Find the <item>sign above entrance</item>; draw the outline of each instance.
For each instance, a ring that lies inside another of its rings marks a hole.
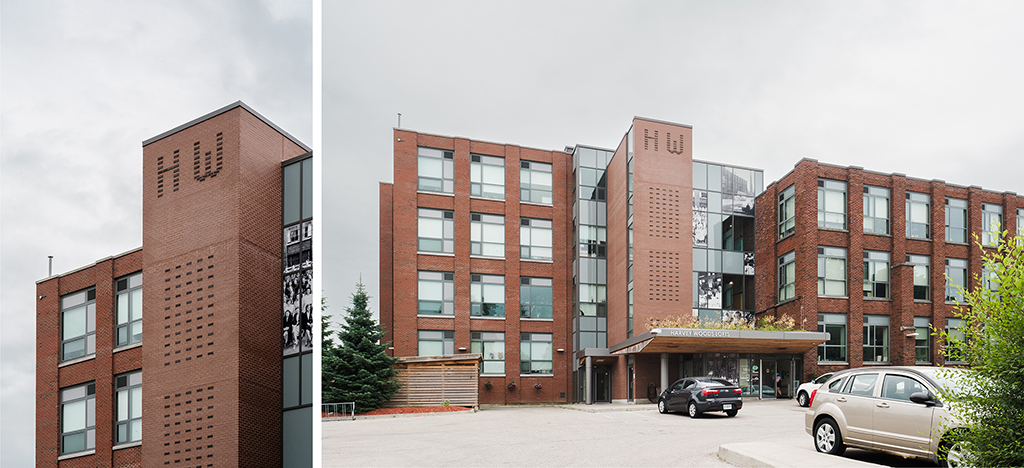
[[[730,330],[717,329],[658,328],[640,334],[622,342],[609,346],[608,351],[614,355],[645,353],[699,353],[710,352],[772,354],[793,354],[802,353],[828,340],[830,334],[823,332],[795,331]]]
[[[682,337],[718,338],[740,338],[740,330],[694,329],[655,329],[650,332],[659,336]]]

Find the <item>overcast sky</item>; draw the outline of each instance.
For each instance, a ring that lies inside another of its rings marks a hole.
[[[310,1],[56,1],[1,1],[0,6],[0,135],[0,228],[0,286],[2,290],[2,357],[0,466],[32,466],[34,458],[35,281],[47,277],[47,255],[53,255],[55,275],[142,245],[141,191],[142,141],[240,99],[307,145],[312,145],[312,10]]]
[[[323,11],[324,245],[324,292],[336,313],[346,305],[360,275],[373,296],[378,296],[378,181],[392,182],[392,131],[400,112],[404,129],[554,150],[577,144],[615,148],[635,115],[693,125],[694,158],[764,169],[765,183],[779,179],[803,157],[831,163],[1024,194],[1024,27],[1024,2],[527,2],[466,2],[325,2]]]

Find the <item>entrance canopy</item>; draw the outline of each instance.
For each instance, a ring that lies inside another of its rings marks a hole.
[[[766,354],[787,353],[791,354],[802,353],[829,340],[830,335],[826,332],[790,331],[783,332],[774,331],[711,329],[657,328],[643,333],[609,347],[610,355],[620,355],[658,353],[751,353]]]

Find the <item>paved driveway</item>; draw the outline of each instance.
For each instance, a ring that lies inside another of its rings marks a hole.
[[[790,400],[746,401],[736,418],[728,418],[723,414],[711,413],[697,420],[678,414],[660,415],[653,406],[596,405],[584,411],[554,407],[487,407],[476,413],[455,413],[410,417],[322,422],[323,447],[322,462],[324,467],[359,466],[731,466],[718,458],[718,445],[730,442],[766,442],[813,452],[810,436],[803,429],[804,410]],[[852,457],[871,462],[909,466],[897,458],[850,450]]]

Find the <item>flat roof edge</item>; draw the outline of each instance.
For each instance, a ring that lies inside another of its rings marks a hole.
[[[178,132],[225,113],[239,107],[242,108],[306,151],[311,153],[312,149],[259,113],[240,100],[239,100],[188,122],[143,141],[142,146],[144,147]]]
[[[89,264],[61,273],[50,276],[36,281],[37,285],[50,280],[70,275],[77,272],[93,267],[100,263],[129,255],[136,252],[140,251],[144,248],[140,246],[124,252],[99,259]]]
[[[650,122],[666,124],[670,125],[683,127],[692,129],[694,125],[669,121],[650,118],[639,116],[634,115],[634,119],[639,120],[649,121]]]

